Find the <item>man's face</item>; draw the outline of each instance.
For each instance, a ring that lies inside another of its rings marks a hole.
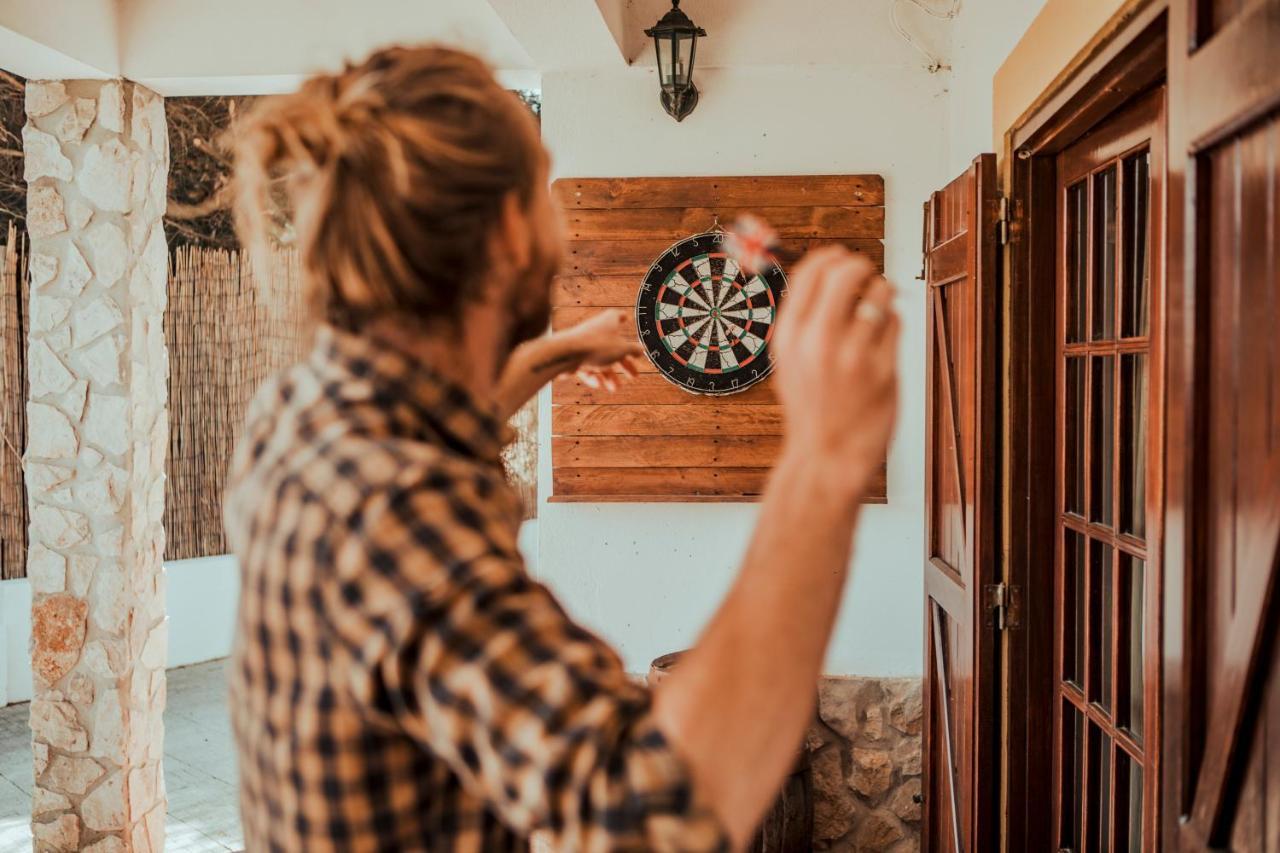
[[[551,308],[550,293],[552,282],[560,267],[564,251],[563,214],[551,195],[545,166],[535,183],[535,189],[525,214],[529,250],[527,266],[515,277],[509,297],[512,316],[511,343],[512,347],[543,334],[550,322]]]

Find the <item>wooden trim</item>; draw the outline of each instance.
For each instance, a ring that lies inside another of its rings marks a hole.
[[[1148,31],[1154,26],[1161,35],[1166,27],[1160,20],[1167,12],[1169,0],[1130,0],[1074,58],[1005,133],[1008,152],[1041,153],[1046,147],[1055,152],[1081,136],[1100,119],[1162,76],[1165,63],[1163,45],[1146,41]]]
[[[1150,138],[1150,127],[1163,114],[1165,96],[1164,89],[1154,89],[1134,98],[1131,104],[1108,119],[1105,128],[1105,140],[1100,140],[1098,131],[1092,131],[1060,153],[1061,183],[1070,184],[1097,170],[1102,164],[1109,163],[1132,152],[1146,147]]]
[[[1023,589],[1024,631],[1005,638],[1005,708],[1002,786],[1002,799],[1006,806],[1004,850],[1050,850],[1051,801],[1025,796],[1028,790],[1045,790],[1062,738],[1045,738],[1038,720],[1053,720],[1057,714],[1052,692],[1055,612],[1053,585],[1044,583],[1042,572],[1054,563],[1053,483],[1041,473],[1055,466],[1054,416],[1055,383],[1053,370],[1033,370],[1031,365],[1052,365],[1055,316],[1053,282],[1056,239],[1056,194],[1051,189],[1057,171],[1052,157],[1040,156],[1015,161],[1011,191],[1015,214],[1009,251],[1005,307],[1004,376],[1006,380],[1003,457],[1006,473],[1003,484],[1004,578]]]

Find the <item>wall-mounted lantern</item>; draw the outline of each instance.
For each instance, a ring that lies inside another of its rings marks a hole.
[[[692,112],[698,101],[699,93],[692,79],[696,50],[697,38],[707,36],[706,30],[696,26],[679,7],[680,0],[673,0],[673,7],[653,27],[645,30],[645,34],[654,39],[661,92],[661,103],[668,114],[680,121]]]

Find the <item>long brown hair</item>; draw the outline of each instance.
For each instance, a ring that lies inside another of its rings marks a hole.
[[[281,217],[291,226],[301,261],[304,295],[318,319],[353,331],[380,315],[408,315],[426,322],[454,316],[463,302],[476,296],[489,264],[489,234],[499,218],[504,197],[515,191],[526,204],[541,173],[542,154],[536,123],[516,95],[502,89],[487,66],[471,54],[443,47],[392,48],[382,50],[336,74],[310,77],[296,93],[262,100],[235,131],[236,222],[243,246],[262,248],[275,218]]]

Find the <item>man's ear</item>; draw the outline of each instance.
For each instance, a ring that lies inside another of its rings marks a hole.
[[[532,249],[532,228],[529,215],[517,191],[512,191],[504,195],[499,222],[499,231],[500,243],[496,250],[507,255],[507,260],[514,269],[522,270],[530,266]]]

